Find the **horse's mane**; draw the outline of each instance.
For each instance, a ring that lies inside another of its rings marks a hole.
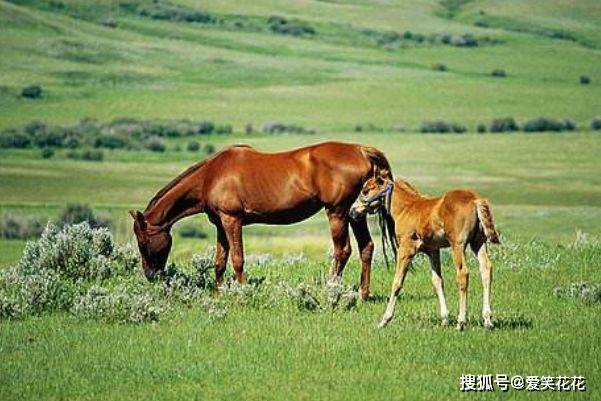
[[[145,210],[145,213],[153,206],[157,203],[160,198],[161,198],[187,176],[202,167],[207,161],[212,160],[209,158],[196,163],[188,168],[177,176],[165,186],[158,191],[153,197],[148,204]]]
[[[403,189],[415,195],[422,196],[422,194],[411,184],[407,181],[401,178],[396,178],[395,183]]]
[[[220,154],[231,148],[240,147],[245,147],[250,148],[250,145],[241,144],[237,144],[224,149],[210,157],[195,164],[191,166],[177,176],[165,186],[156,193],[150,201],[145,209],[145,213],[153,206],[155,205],[157,201],[186,177],[201,168],[203,165],[212,160]]]

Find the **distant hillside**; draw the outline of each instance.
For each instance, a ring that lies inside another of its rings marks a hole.
[[[497,1],[446,0],[387,1],[256,1],[248,2],[173,0],[106,0],[87,2],[74,0],[0,1],[0,128],[12,127],[34,119],[68,123],[88,116],[104,120],[122,116],[146,118],[205,118],[233,123],[238,131],[247,123],[258,124],[278,120],[325,130],[349,130],[358,124],[417,126],[423,120],[440,118],[473,126],[480,122],[504,116],[526,119],[542,116],[573,119],[582,127],[601,112],[601,7],[598,1],[588,0],[570,4],[561,0]],[[20,94],[24,85],[39,84],[43,90],[40,100],[23,99]],[[585,85],[579,84],[580,75],[586,75],[592,83]],[[491,76],[492,70],[502,70],[507,77]]]

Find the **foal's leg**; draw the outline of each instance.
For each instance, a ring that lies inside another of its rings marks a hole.
[[[490,304],[490,293],[492,278],[492,266],[487,251],[486,239],[479,237],[470,244],[473,251],[476,255],[478,259],[480,270],[483,287],[483,300],[482,315],[484,322],[484,327],[489,328],[493,328],[492,317],[492,312]]]
[[[441,321],[444,326],[448,325],[448,318],[449,312],[446,303],[444,292],[444,287],[442,275],[441,270],[440,253],[439,249],[428,253],[429,260],[430,260],[432,275],[432,283],[437,296],[439,302]]]
[[[467,295],[469,280],[469,272],[464,253],[465,249],[465,244],[461,243],[457,243],[452,245],[452,253],[453,259],[456,269],[456,275],[460,293],[459,296],[459,309],[457,329],[462,331],[467,323]]]
[[[360,286],[360,297],[364,300],[369,297],[370,278],[372,258],[374,244],[371,238],[368,227],[366,216],[358,221],[354,220],[350,221],[351,226],[358,245],[362,267]]]
[[[398,252],[395,274],[392,285],[391,292],[385,313],[378,327],[381,328],[387,325],[393,317],[397,297],[403,286],[406,275],[410,264],[416,252],[416,247],[412,244],[400,241]]]
[[[223,278],[226,268],[229,251],[229,245],[224,228],[223,227],[220,222],[216,222],[215,224],[217,228],[217,240],[215,258],[215,266],[216,286],[215,290],[219,291],[218,290],[223,284]]]
[[[345,213],[341,213],[332,211],[327,212],[330,225],[330,229],[334,248],[334,261],[329,275],[340,277],[349,258],[351,253],[351,249],[349,237],[349,223]]]
[[[243,285],[246,281],[243,269],[244,265],[243,243],[242,236],[242,220],[238,217],[227,215],[222,215],[221,219],[228,243],[230,247],[231,260],[237,282]]]

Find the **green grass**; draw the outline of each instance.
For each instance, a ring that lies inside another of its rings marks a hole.
[[[489,198],[506,244],[494,248],[493,308],[498,328],[490,333],[478,325],[481,291],[475,260],[471,256],[470,327],[464,334],[437,326],[436,304],[424,258],[418,258],[392,324],[385,330],[376,330],[393,273],[380,266],[374,268],[372,290],[376,298],[347,313],[309,313],[281,307],[265,310],[235,304],[225,320],[213,322],[199,306],[175,310],[158,323],[133,326],[79,321],[63,313],[0,323],[0,399],[335,399],[471,399],[482,396],[458,392],[460,374],[583,375],[588,378],[588,393],[567,396],[573,399],[599,399],[600,307],[553,296],[553,288],[582,280],[600,284],[599,246],[573,247],[577,230],[588,234],[593,242],[601,238],[601,171],[598,159],[601,137],[586,127],[601,113],[601,12],[597,1],[446,1],[423,0],[407,1],[251,1],[243,2],[172,0],[174,4],[205,11],[223,20],[224,24],[192,24],[149,20],[119,8],[116,0],[89,1],[63,0],[64,9],[45,1],[0,1],[0,130],[36,120],[67,124],[89,116],[106,122],[116,117],[206,119],[234,125],[235,135],[199,137],[201,145],[210,142],[219,149],[241,141],[270,152],[327,140],[368,143],[385,151],[396,175],[403,175],[425,193],[436,194],[453,187],[473,188]],[[177,144],[185,149],[188,138],[169,139],[167,153],[107,151],[101,163],[68,160],[60,149],[51,160],[42,160],[39,150],[0,150],[0,212],[30,214],[55,219],[67,202],[86,202],[113,219],[118,242],[133,242],[129,208],[143,208],[157,190],[203,154],[172,151]],[[250,253],[306,253],[310,262],[295,269],[248,267],[249,277],[296,281],[320,281],[327,270],[330,241],[324,212],[304,222],[285,227],[255,226],[245,228],[245,250]],[[574,119],[580,130],[564,134],[425,135],[413,133],[423,120],[440,118],[466,125],[473,132],[477,124],[509,115],[521,122],[541,116]],[[362,31],[487,36],[496,42],[473,48],[411,43],[385,50]],[[181,262],[215,243],[215,232],[204,216],[192,218],[210,235],[205,240],[175,237],[172,261]],[[262,24],[272,14],[298,20],[317,29],[313,38],[271,34]],[[245,124],[252,123],[256,130],[272,120],[318,129],[316,135],[242,135]],[[0,239],[0,268],[18,261],[25,241]],[[444,275],[451,314],[456,314],[457,294],[453,270],[445,252]],[[403,123],[409,133],[353,133],[354,125],[371,123],[384,129]],[[19,98],[21,87],[38,83],[45,89],[42,99],[32,101]],[[359,277],[356,251],[345,274],[345,282],[353,285]],[[503,394],[508,399],[528,399],[525,391]],[[491,78],[491,70],[505,69],[508,78]],[[109,16],[118,23],[115,29],[99,24]],[[432,71],[436,63],[446,63],[449,72]],[[590,75],[591,85],[579,85],[579,75]],[[565,398],[565,394],[545,393],[543,399]],[[235,20],[248,25],[235,29]]]

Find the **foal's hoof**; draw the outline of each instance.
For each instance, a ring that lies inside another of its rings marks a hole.
[[[389,322],[382,320],[384,321],[381,321],[378,325],[378,329],[381,329],[385,327],[388,323]]]
[[[445,327],[449,326],[449,319],[447,318],[442,318],[441,322],[441,326]]]
[[[464,330],[466,326],[466,322],[458,322],[456,328],[458,331],[462,331]]]
[[[485,321],[484,319],[484,328],[489,329],[489,330],[494,328],[494,325],[490,319],[486,319]]]
[[[359,294],[359,298],[363,301],[368,301],[370,299],[370,295],[369,291],[360,291]]]

